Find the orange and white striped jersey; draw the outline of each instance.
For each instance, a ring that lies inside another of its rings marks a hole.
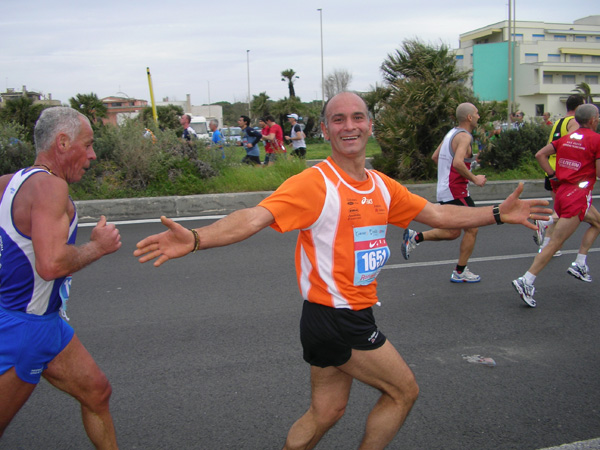
[[[270,211],[276,220],[271,227],[280,232],[300,230],[296,249],[295,260],[298,283],[303,299],[330,307],[360,310],[373,306],[377,302],[376,277],[391,254],[386,241],[387,223],[405,228],[424,207],[427,201],[423,198],[409,192],[405,187],[383,174],[373,170],[366,170],[368,180],[359,182],[349,177],[329,158],[324,161],[287,180],[271,195],[258,204]]]

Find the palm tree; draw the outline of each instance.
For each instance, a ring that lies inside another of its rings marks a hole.
[[[97,96],[94,92],[87,94],[78,94],[69,100],[70,106],[85,115],[93,124],[99,119],[107,116],[107,108]]]
[[[254,95],[251,104],[251,110],[253,117],[262,117],[270,113],[270,103],[273,103],[269,100],[269,96],[265,92],[261,92],[260,94]]]
[[[282,77],[281,81],[287,81],[288,83],[289,94],[290,98],[294,98],[296,97],[294,88],[294,84],[295,80],[299,78],[293,69],[287,69],[281,72]]]
[[[587,83],[583,82],[582,82],[576,85],[576,89],[573,90],[573,92],[577,92],[581,94],[583,96],[586,103],[595,103],[593,102],[593,98],[590,87]]]
[[[26,132],[27,137],[31,143],[33,140],[33,132],[35,124],[45,106],[39,103],[35,104],[33,99],[24,96],[9,100],[8,100],[3,108],[0,108],[0,119],[4,122],[12,122],[23,126]]]
[[[386,82],[383,88],[368,97],[369,102],[380,96],[381,102],[369,106],[376,114],[374,121],[375,136],[382,148],[382,155],[374,161],[373,165],[393,177],[401,178],[424,179],[435,176],[436,168],[430,157],[445,134],[456,123],[454,116],[457,105],[464,102],[478,103],[472,91],[461,82],[470,74],[457,69],[454,59],[445,45],[438,47],[426,45],[417,40],[408,40],[403,43],[402,47],[384,61],[381,68]]]
[[[272,114],[277,119],[276,121],[285,129],[288,123],[287,119],[287,115],[291,113],[296,113],[302,115],[303,111],[303,105],[298,97],[291,97],[289,98],[285,97],[272,104],[270,109]]]

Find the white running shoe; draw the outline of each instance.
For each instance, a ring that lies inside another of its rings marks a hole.
[[[459,273],[454,269],[450,279],[451,282],[459,283],[463,282],[472,283],[480,282],[481,280],[480,276],[472,273],[466,266],[462,273]]]
[[[417,235],[417,232],[413,230],[406,228],[403,234],[403,240],[401,248],[401,252],[404,259],[408,260],[410,256],[411,251],[416,248],[418,244],[415,239]]]
[[[589,274],[589,269],[587,265],[581,266],[574,261],[567,270],[569,274],[585,282],[592,282],[592,278]]]
[[[512,281],[512,285],[519,294],[522,300],[529,306],[533,308],[537,306],[537,304],[533,297],[535,290],[534,286],[527,283],[523,277],[520,277]]]

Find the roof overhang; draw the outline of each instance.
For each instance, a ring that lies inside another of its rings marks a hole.
[[[600,56],[600,48],[559,48],[559,51],[564,54],[587,55]]]
[[[479,39],[493,34],[502,32],[502,28],[491,28],[474,33],[466,34],[468,35],[461,36],[461,42],[465,42],[466,41]]]
[[[577,35],[596,36],[600,36],[600,31],[582,30],[577,30],[569,29],[571,30],[561,29],[544,29],[545,33],[551,34],[566,35]]]

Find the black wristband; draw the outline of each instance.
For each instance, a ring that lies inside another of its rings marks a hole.
[[[493,208],[492,212],[497,225],[499,225],[503,224],[503,223],[500,217],[499,206],[500,205],[494,205]]]

